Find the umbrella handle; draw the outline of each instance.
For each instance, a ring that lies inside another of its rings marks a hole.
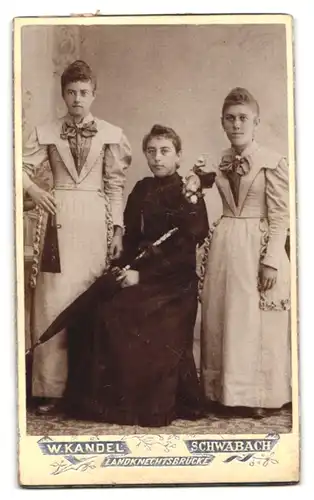
[[[157,240],[152,244],[152,247],[156,247],[171,237],[174,233],[178,231],[179,227],[174,227],[176,228],[173,228],[163,235]],[[133,264],[137,261],[143,258],[148,252],[147,248],[141,252],[134,260],[132,264],[127,265],[121,269],[121,272],[124,272],[130,270]]]

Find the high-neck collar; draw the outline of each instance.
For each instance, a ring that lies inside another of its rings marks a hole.
[[[154,178],[155,182],[159,184],[159,185],[166,186],[174,184],[179,184],[177,183],[181,182],[181,177],[178,173],[177,171],[169,176],[159,177],[154,176]]]
[[[64,121],[72,125],[76,125],[77,127],[81,127],[82,125],[93,121],[94,119],[94,118],[91,112],[90,112],[78,122],[77,123],[71,115],[68,112],[66,116],[65,114]]]
[[[236,156],[247,157],[252,155],[257,148],[258,146],[256,141],[254,140],[240,153],[238,153],[234,147],[231,147],[230,149],[233,155]]]

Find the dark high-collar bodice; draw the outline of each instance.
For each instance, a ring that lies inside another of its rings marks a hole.
[[[147,177],[138,182],[129,196],[125,211],[124,218],[126,228],[124,242],[126,257],[129,259],[145,246],[153,242],[174,227],[178,227],[179,231],[160,247],[160,251],[173,263],[179,259],[195,269],[195,252],[197,243],[201,243],[208,233],[208,222],[205,204],[202,198],[195,206],[188,202],[182,193],[183,183],[181,177],[176,173],[168,177],[163,178]]]

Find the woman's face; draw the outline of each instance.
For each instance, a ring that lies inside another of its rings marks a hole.
[[[254,138],[255,130],[260,120],[252,108],[252,107],[245,104],[230,105],[224,112],[222,119],[222,126],[232,146],[239,150],[243,150],[251,143]]]
[[[66,85],[64,89],[63,96],[65,103],[68,109],[69,114],[75,118],[78,119],[82,118],[88,115],[91,106],[95,98],[93,84],[90,82],[77,81],[79,82],[73,82]]]
[[[181,153],[177,153],[174,145],[172,140],[162,137],[153,137],[148,143],[146,149],[145,154],[148,164],[148,165],[154,176],[159,178],[169,176],[175,173],[179,163]]]

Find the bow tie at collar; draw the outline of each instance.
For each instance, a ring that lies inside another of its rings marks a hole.
[[[243,157],[239,155],[228,155],[223,157],[221,162],[219,166],[220,171],[226,174],[231,172],[235,172],[241,176],[248,174],[251,168],[251,163],[249,157]]]
[[[62,126],[62,130],[60,136],[62,139],[66,140],[70,138],[74,138],[78,135],[87,138],[95,136],[97,132],[97,127],[96,123],[93,119],[92,121],[85,123],[76,125],[75,123],[71,122],[65,121]]]

